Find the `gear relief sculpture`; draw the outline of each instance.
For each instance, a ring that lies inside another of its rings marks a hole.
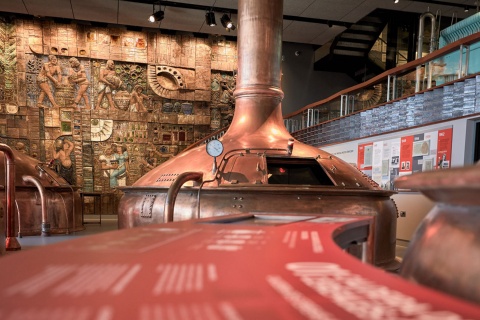
[[[172,67],[159,65],[148,65],[148,83],[154,92],[161,97],[171,98],[171,91],[177,91],[183,89],[187,89],[186,87],[184,78],[182,74],[179,70]]]

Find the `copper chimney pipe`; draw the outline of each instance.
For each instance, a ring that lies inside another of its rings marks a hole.
[[[4,144],[0,144],[0,149],[4,154],[6,161],[5,167],[6,201],[6,236],[5,245],[7,251],[11,251],[20,250],[21,246],[18,241],[14,233],[14,217],[15,187],[15,168],[14,155],[12,149],[8,145]]]
[[[234,95],[236,102],[235,114],[229,129],[223,137],[223,141],[234,141],[249,136],[248,143],[244,145],[252,148],[264,146],[265,136],[269,138],[272,147],[274,141],[282,141],[280,145],[285,145],[291,137],[283,124],[281,105],[284,94],[281,88],[281,60],[283,12],[283,0],[272,1],[240,0],[238,6],[238,22],[239,30],[237,42],[238,58],[238,71],[236,88]],[[258,139],[252,139],[251,134],[258,135]]]

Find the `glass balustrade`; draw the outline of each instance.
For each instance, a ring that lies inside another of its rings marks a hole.
[[[419,59],[409,62],[385,72],[367,81],[337,93],[326,99],[309,105],[296,112],[283,117],[287,128],[297,139],[313,145],[323,144],[355,138],[359,136],[382,133],[384,129],[376,125],[377,121],[388,121],[391,115],[395,114],[402,122],[397,124],[388,124],[389,130],[396,130],[413,125],[424,123],[427,114],[432,121],[441,120],[448,116],[455,117],[454,111],[449,113],[448,108],[453,108],[455,96],[461,93],[463,103],[470,87],[480,86],[475,82],[475,75],[480,74],[480,32],[454,42]],[[360,122],[371,122],[371,126],[359,126]],[[422,106],[423,113],[421,116],[415,106]],[[383,106],[388,106],[382,110],[375,110]],[[468,110],[462,111],[462,115],[468,114]],[[433,111],[440,105],[442,110]],[[331,120],[336,119],[344,119],[340,122]],[[477,95],[474,89],[472,94]]]

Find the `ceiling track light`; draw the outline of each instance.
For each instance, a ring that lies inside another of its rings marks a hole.
[[[469,12],[469,8],[470,7],[466,6],[465,5],[464,12]]]
[[[394,0],[394,2],[395,4],[399,3],[399,0]]]
[[[205,15],[205,18],[207,25],[212,26],[210,27],[216,26],[215,14],[214,13],[211,9],[210,11],[207,11]]]
[[[231,19],[230,16],[225,13],[226,14],[223,14],[221,18],[221,22],[222,26],[226,28],[227,30],[228,31],[233,30],[237,29],[236,28]]]
[[[159,11],[155,11],[155,2],[153,5],[152,14],[149,16],[148,21],[152,23],[160,21],[164,19],[164,11],[161,10],[161,5]]]

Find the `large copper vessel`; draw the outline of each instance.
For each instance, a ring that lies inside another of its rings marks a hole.
[[[72,232],[82,230],[82,208],[78,192],[54,171],[45,164],[25,154],[12,149],[8,145],[0,144],[0,167],[6,170],[0,170],[0,181],[3,181],[0,194],[2,211],[6,222],[7,244],[7,250],[17,250],[14,238],[18,236],[39,235],[46,235]]]
[[[480,191],[480,165],[428,172],[399,178],[395,183],[399,188],[413,188],[419,190],[432,200],[436,202],[436,206],[429,212],[417,229],[405,253],[401,269],[401,275],[410,280],[459,297],[480,304],[480,199],[478,195]]]
[[[230,127],[222,138],[224,149],[222,155],[214,159],[206,153],[204,145],[188,150],[156,168],[141,178],[132,186],[122,188],[124,194],[120,201],[118,215],[120,228],[128,228],[155,223],[243,213],[310,214],[314,213],[364,215],[375,216],[374,253],[375,264],[387,268],[395,268],[396,214],[396,206],[390,198],[392,192],[382,190],[372,181],[351,165],[325,152],[294,140],[284,126],[281,109],[283,94],[281,87],[281,57],[283,0],[240,0],[238,24],[238,76],[235,93],[235,114]]]

